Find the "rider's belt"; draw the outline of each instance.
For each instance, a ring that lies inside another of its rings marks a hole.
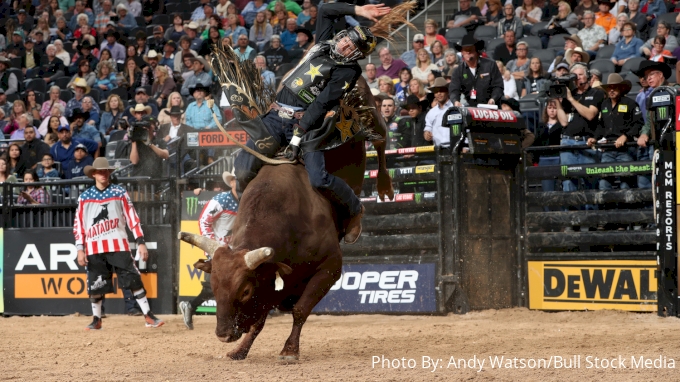
[[[279,104],[275,102],[269,107],[273,110],[278,111],[278,115],[283,119],[298,119],[298,120],[302,118],[305,112],[304,110],[296,111],[291,108],[279,105]]]

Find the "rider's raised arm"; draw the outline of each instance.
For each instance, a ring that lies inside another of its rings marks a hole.
[[[315,36],[315,41],[316,43],[332,39],[334,35],[334,26],[340,19],[343,24],[343,30],[345,27],[345,23],[344,16],[348,15],[351,16],[355,16],[355,5],[351,5],[346,3],[325,3],[318,11],[317,26]]]

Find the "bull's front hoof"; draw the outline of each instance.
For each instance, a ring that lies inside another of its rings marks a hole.
[[[299,356],[297,355],[279,355],[279,358],[278,356],[279,361],[286,363],[291,363],[300,361],[299,360]]]
[[[247,352],[236,350],[227,353],[227,357],[233,360],[244,360],[247,356]]]

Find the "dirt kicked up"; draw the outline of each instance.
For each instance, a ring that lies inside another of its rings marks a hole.
[[[111,316],[104,319],[103,330],[91,332],[83,330],[91,318],[83,316],[51,317],[14,317],[0,319],[1,355],[0,380],[63,381],[69,380],[100,381],[142,380],[147,381],[206,381],[229,380],[260,381],[379,381],[536,380],[584,381],[589,380],[677,380],[680,373],[680,319],[661,318],[653,314],[637,314],[613,311],[547,313],[517,308],[476,312],[460,316],[311,316],[303,329],[301,340],[301,361],[294,364],[280,364],[277,356],[290,332],[292,319],[289,315],[269,319],[246,361],[231,361],[224,356],[235,345],[220,343],[214,335],[214,316],[195,316],[195,330],[187,331],[178,315],[158,315],[167,322],[161,329],[146,329],[141,317]]]

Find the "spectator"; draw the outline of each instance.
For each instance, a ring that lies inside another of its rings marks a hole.
[[[179,41],[182,37],[186,35],[185,28],[183,24],[183,19],[181,13],[174,13],[173,18],[172,25],[165,31],[164,38],[167,41]]]
[[[281,41],[279,35],[273,35],[270,42],[270,46],[264,53],[264,55],[267,60],[267,65],[269,70],[275,73],[278,71],[279,67],[283,64],[289,63],[290,61],[287,51],[281,46]]]
[[[226,31],[222,29],[222,21],[218,15],[212,14],[208,20],[208,24],[199,37],[204,40],[208,38],[209,28],[212,27],[217,27],[220,31],[220,35],[221,37],[225,36]],[[225,29],[229,29],[228,26],[228,20],[225,20]]]
[[[218,27],[210,27],[208,33],[209,38],[203,41],[198,53],[200,56],[207,57],[211,54],[212,49],[216,49],[219,47],[220,35],[220,31]]]
[[[248,45],[249,40],[246,34],[241,34],[238,38],[237,46],[234,50],[236,54],[239,58],[241,62],[248,60],[253,60],[256,55],[257,55],[257,51]]]
[[[48,118],[54,105],[58,104],[65,108],[67,104],[59,98],[61,88],[55,85],[50,87],[49,92],[49,99],[43,102],[40,112],[40,119]]]
[[[94,106],[95,102],[90,96],[84,96],[82,103],[82,112],[90,113],[89,118],[85,119],[85,123],[93,126],[96,130],[99,124],[100,118],[99,109],[94,110]]]
[[[159,109],[163,107],[166,103],[167,99],[171,92],[175,90],[176,85],[174,80],[166,66],[157,66],[155,73],[155,80],[152,88],[152,92],[154,99],[155,99]]]
[[[74,150],[73,158],[67,162],[63,164],[62,171],[65,179],[71,179],[84,176],[84,170],[85,166],[92,165],[93,159],[88,153],[87,147],[83,144],[77,144]]]
[[[165,141],[154,134],[156,127],[156,120],[149,120],[148,135],[145,141],[131,140],[129,159],[133,165],[131,173],[132,176],[138,176],[159,177],[162,166],[163,160],[168,159],[169,155]]]
[[[53,43],[56,48],[56,52],[55,56],[60,59],[65,66],[70,64],[71,62],[71,56],[69,52],[65,50],[64,49],[63,41],[59,39],[56,39]],[[67,68],[64,68],[65,72],[65,75],[69,73],[67,73]]]
[[[440,71],[444,64],[444,53],[445,49],[443,44],[439,40],[435,40],[426,50],[428,49],[432,60],[432,63],[438,67]]]
[[[543,15],[543,11],[540,7],[536,6],[534,0],[523,0],[523,4],[515,10],[515,14],[521,21],[523,25],[523,35],[529,35],[532,26],[541,21]],[[591,0],[583,0],[586,1],[593,1]]]
[[[310,14],[310,19],[303,24],[302,27],[308,30],[312,31],[313,34],[315,34],[316,28],[316,24],[318,12],[318,8],[317,5],[312,5],[309,10]]]
[[[396,115],[396,105],[394,99],[390,97],[382,99],[381,106],[381,114],[387,127],[387,131],[389,139],[387,149],[393,149],[397,148],[395,144],[397,139],[395,135],[400,117]]]
[[[155,69],[158,65],[159,60],[159,56],[155,50],[150,50],[144,58],[147,65],[142,67],[141,85],[144,86],[151,85],[154,80],[154,73]]]
[[[166,42],[164,38],[164,31],[162,26],[155,26],[153,29],[152,39],[147,39],[148,51],[149,54],[152,49],[155,53],[162,52]]]
[[[28,37],[25,42],[25,52],[21,56],[21,69],[25,76],[28,72],[30,74],[29,70],[36,68],[41,63],[42,56],[34,47],[35,39]]]
[[[643,12],[640,12],[640,0],[628,0],[628,14],[630,21],[636,25],[636,30],[637,32],[636,37],[639,37],[642,41],[646,40],[649,32],[649,22],[647,19],[647,14]]]
[[[272,1],[268,4],[267,9],[272,10],[274,10],[276,6],[280,4],[284,6],[285,11],[293,13],[294,15],[298,15],[302,10],[302,8],[293,0],[275,0],[277,1]]]
[[[118,13],[119,19],[117,25],[117,27],[121,28],[125,33],[129,33],[132,29],[137,27],[138,25],[133,15],[129,11],[126,5],[121,3],[116,8]]]
[[[102,9],[102,11],[96,15],[95,21],[93,25],[99,35],[103,35],[106,31],[108,23],[111,21],[111,17],[117,17],[116,13],[112,9],[112,4],[111,0],[104,0],[100,2]]]
[[[500,20],[504,17],[504,13],[501,4],[500,0],[487,0],[486,3],[487,10],[485,14],[483,13],[485,17],[486,22],[485,23],[486,26],[490,26],[497,27]]]
[[[404,68],[399,72],[399,77],[400,81],[394,85],[394,89],[396,101],[403,102],[406,100],[408,94],[407,93],[410,80],[413,78],[410,68]]]
[[[196,21],[201,20],[205,18],[204,6],[206,5],[210,5],[210,1],[208,0],[200,0],[200,4],[194,9],[192,13],[191,18],[192,21]]]
[[[568,34],[567,28],[575,28],[578,23],[578,19],[576,15],[572,13],[570,5],[566,1],[550,0],[551,3],[548,8],[552,6],[553,1],[558,2],[557,6],[558,12],[551,24],[546,29],[539,32],[539,36],[541,37],[543,48],[546,48],[549,41],[549,37],[558,34]],[[547,14],[549,15],[547,20],[550,20],[553,15],[550,15],[551,11],[548,9],[544,9],[543,13],[543,17],[545,20]]]
[[[678,42],[675,36],[670,34],[671,30],[670,24],[665,21],[661,21],[657,23],[657,36],[663,36],[666,40],[665,49],[671,51],[671,52],[677,48],[678,48]],[[641,49],[641,53],[646,57],[649,57],[653,48],[654,38],[650,38],[643,46]],[[658,0],[656,1],[663,3],[662,1]]]
[[[640,5],[640,9],[646,10],[646,18],[650,25],[651,26],[658,25],[657,20],[661,15],[668,13],[666,5],[663,0],[643,0]]]
[[[255,66],[257,68],[261,75],[264,85],[273,88],[275,87],[275,75],[271,71],[267,70],[265,56],[257,55],[254,60]]]
[[[117,78],[115,73],[113,73],[113,67],[109,61],[103,61],[98,64],[97,71],[98,75],[93,86],[98,89],[101,97],[104,98],[108,97],[110,91],[117,87]]]
[[[458,57],[454,49],[446,49],[444,56],[444,64],[441,69],[442,73],[442,76],[446,78],[446,77],[450,78],[452,75],[454,70],[458,65]]]
[[[175,57],[174,53],[177,49],[177,44],[173,41],[167,41],[163,48],[163,54],[158,66],[164,66],[170,69],[174,68]]]
[[[565,57],[566,51],[575,49],[577,47],[583,48],[582,47],[581,39],[575,34],[565,38],[564,50],[556,53],[556,57],[555,59],[549,68],[548,72],[552,72],[555,70],[556,66],[565,61]]]
[[[563,127],[560,123],[557,117],[557,106],[558,100],[554,99],[549,99],[543,111],[541,122],[537,131],[537,146],[558,146],[560,143]],[[546,153],[537,158],[538,162],[538,166],[556,166],[560,165],[560,157],[556,154]],[[555,191],[555,179],[542,180],[542,191],[546,192],[551,191]]]
[[[41,163],[41,166],[36,166],[36,174],[41,178],[47,177],[50,178],[60,178],[59,172],[55,166],[55,162],[52,156],[49,152],[49,145],[45,144],[47,147],[47,152],[42,155],[40,163]]]
[[[144,108],[149,107],[150,109],[149,114],[155,119],[157,118],[159,113],[157,105],[153,102],[149,102],[149,97],[147,93],[145,88],[140,87],[135,90],[135,103],[130,102],[129,108],[124,115],[129,122],[134,118],[132,111],[137,105],[142,105],[140,106]]]
[[[138,31],[135,36],[136,38],[136,55],[138,58],[142,58],[146,56],[147,55],[149,51],[149,47],[147,45],[147,37],[146,33],[142,31]]]
[[[563,77],[569,74],[569,65],[565,62],[561,62],[563,63],[558,64],[554,72],[553,73],[554,77]]]
[[[22,141],[24,140],[24,131],[27,126],[32,126],[33,120],[32,116],[28,113],[22,113],[17,117],[17,121],[18,127],[17,129],[13,131],[10,137],[11,140]]]
[[[245,21],[247,27],[250,28],[254,23],[256,16],[258,12],[264,12],[267,8],[267,4],[262,0],[255,0],[251,1],[243,8],[241,13]]]
[[[77,139],[87,139],[95,142],[101,147],[101,139],[98,130],[91,124],[85,122],[90,120],[90,112],[79,109],[75,109],[72,116],[69,120],[72,138]],[[87,96],[85,101],[84,99],[83,105],[92,101]]]
[[[370,89],[378,89],[378,81],[376,75],[376,68],[375,64],[371,63],[367,63],[364,70],[366,78],[367,83]],[[409,68],[404,68],[407,69]]]
[[[426,92],[422,82],[414,77],[409,83],[408,94],[417,96],[420,101],[424,101],[428,100],[428,94],[432,94]],[[428,107],[422,110],[425,112],[430,109],[428,104]],[[426,103],[425,104],[429,103],[429,101]]]
[[[384,93],[390,95],[388,96],[393,97],[395,94],[394,88],[394,84],[391,78],[387,76],[382,76],[378,78],[378,88],[380,92],[380,93]]]
[[[223,19],[226,18],[227,14],[227,6],[232,3],[228,0],[219,0],[218,3],[215,8],[215,14],[221,18]]]
[[[191,41],[190,49],[195,51],[199,51],[203,43],[203,42],[198,35],[198,24],[192,21],[185,28],[186,33]]]
[[[504,97],[518,99],[519,97],[517,87],[515,80],[512,76],[511,72],[505,67],[501,61],[496,61],[499,70],[502,75],[504,87]]]
[[[454,28],[465,27],[469,33],[473,33],[477,26],[481,25],[483,17],[479,8],[475,6],[470,6],[471,3],[470,0],[460,0],[459,4],[460,10],[454,13],[453,17],[454,23]]]
[[[40,105],[36,101],[36,93],[33,89],[29,89],[24,93],[26,94],[23,100],[26,106],[27,111],[32,118],[36,123],[41,120],[40,111]]]
[[[4,156],[7,163],[8,170],[8,174],[14,175],[18,178],[22,178],[26,169],[25,163],[22,159],[22,150],[17,142],[12,142],[9,146]]]
[[[29,77],[37,76],[45,81],[46,85],[50,85],[56,79],[65,75],[65,66],[61,59],[56,57],[56,47],[51,44],[46,47],[46,54],[41,57],[41,61],[38,62],[40,66],[36,68],[30,73]]]
[[[159,114],[158,119],[158,125],[162,127],[163,125],[171,123],[170,119],[169,114],[170,109],[174,106],[184,110],[184,101],[179,92],[172,92],[168,97],[169,102],[166,108],[162,109]],[[184,123],[185,121],[185,117],[183,113],[181,117],[181,122]]]
[[[516,41],[515,34],[514,30],[507,30],[503,36],[505,44],[498,45],[494,51],[494,59],[501,61],[506,66],[508,62],[517,58],[516,49]]]
[[[183,73],[183,58],[185,53],[189,53],[195,57],[198,53],[190,49],[191,43],[191,39],[186,35],[179,38],[179,44],[180,48],[174,55],[174,62],[172,66],[174,72]]]
[[[33,205],[48,204],[48,199],[45,189],[41,186],[36,186],[32,183],[39,182],[39,178],[34,171],[28,171],[23,176],[23,180],[26,185],[23,191],[21,191],[16,203],[18,205]]]
[[[443,114],[454,105],[449,98],[449,84],[443,77],[437,77],[433,86],[428,89],[434,94],[436,105],[427,114],[425,118],[424,139],[428,142],[433,142],[436,147],[448,147],[450,143],[450,129],[442,127]]]
[[[616,26],[616,17],[610,12],[612,7],[612,3],[607,0],[598,0],[599,7],[599,11],[596,15],[595,23],[603,28],[608,35],[610,30]]]
[[[208,27],[210,26],[210,22],[214,15],[214,9],[212,5],[210,4],[205,4],[202,6],[203,12],[203,17],[199,19],[191,19],[193,20],[198,24],[199,28],[199,29],[203,30]]]
[[[142,7],[140,2],[136,0],[128,0],[126,1],[124,0],[128,8],[130,14],[134,17],[140,17],[142,14]]]
[[[289,52],[289,56],[291,60],[291,62],[296,63],[303,57],[305,53],[312,44],[313,46],[313,37],[312,32],[302,28],[299,28],[295,30],[297,34],[296,43],[293,47]]]
[[[0,56],[0,88],[4,91],[4,95],[9,95],[17,93],[18,89],[18,80],[15,74],[8,71],[11,66],[11,61],[7,58],[3,56]]]
[[[22,100],[17,100],[12,103],[12,107],[8,118],[10,122],[5,126],[4,131],[5,134],[10,134],[19,128],[18,120],[19,116],[27,112],[25,104]]]
[[[212,112],[208,105],[205,98],[208,93],[209,95],[209,86],[199,83],[197,83],[189,89],[195,100],[189,104],[186,110],[186,124],[195,129],[201,130],[204,129],[214,129],[218,127],[213,119],[212,113],[213,111],[217,116],[218,120],[222,120],[220,111],[216,104],[213,105]]]
[[[12,43],[6,47],[7,57],[13,58],[22,56],[25,52],[25,48],[23,42],[23,36],[22,32],[17,30],[12,33]]]
[[[24,36],[27,36],[32,29],[33,29],[33,25],[32,22],[28,21],[27,18],[27,14],[26,10],[20,9],[22,10],[18,10],[16,15],[17,21],[17,29],[22,31]]]
[[[666,40],[663,36],[657,35],[654,39],[653,47],[650,54],[649,60],[657,62],[664,62],[664,56],[667,60],[669,58],[673,58],[672,54],[669,50],[665,49]]]
[[[548,21],[555,16],[559,15],[559,4],[562,0],[549,0],[545,5],[542,10],[542,21]]]
[[[489,59],[480,57],[480,52],[484,47],[484,41],[479,41],[470,35],[466,35],[462,40],[460,45],[456,44],[455,48],[462,53],[463,58],[466,65],[460,65],[454,72],[452,77],[449,91],[452,103],[457,106],[461,106],[465,101],[471,106],[475,106],[480,103],[497,104],[503,95],[503,82],[502,77],[495,62]],[[512,30],[505,33],[508,34],[513,34]],[[489,74],[485,76],[481,76],[485,73]],[[464,95],[465,100],[461,99]],[[476,75],[471,71],[475,71]]]
[[[80,23],[80,20],[76,19],[82,14],[87,15],[87,24],[91,26],[94,25],[95,17],[91,10],[86,8],[86,3],[79,0],[74,3],[75,4],[74,8],[72,12],[73,18],[72,16],[68,24],[71,31],[75,31]]]
[[[187,97],[191,95],[190,88],[191,88],[198,84],[201,84],[207,87],[209,87],[212,82],[212,79],[209,73],[204,69],[207,67],[207,62],[201,57],[195,57],[193,61],[192,67],[194,74],[187,79],[182,86],[180,93]]]
[[[448,42],[445,37],[437,33],[438,28],[438,24],[435,20],[431,19],[427,19],[425,22],[425,46],[430,46],[436,41],[441,42],[444,46],[448,46]],[[501,1],[499,0],[493,0],[496,1]]]
[[[616,18],[617,22],[614,28],[611,29],[608,35],[608,45],[616,45],[619,41],[623,39],[622,29],[625,23],[629,21],[628,16],[624,13],[620,13]]]
[[[527,71],[526,77],[524,79],[521,96],[523,97],[529,94],[537,94],[543,88],[544,84],[548,79],[547,75],[544,71],[540,59],[535,57],[531,59],[529,67]]]
[[[71,37],[72,39],[72,31],[70,30],[64,17],[58,17],[56,23],[55,34],[56,32],[56,37],[62,41],[68,41]]]
[[[123,115],[125,107],[122,100],[118,94],[110,94],[106,102],[105,111],[101,116],[98,128],[99,132],[107,136],[109,136],[112,132],[118,128],[118,123]]]
[[[394,79],[398,78],[398,75],[401,69],[408,66],[400,59],[394,59],[389,49],[385,47],[380,49],[379,54],[380,59],[382,64],[377,67],[376,73],[378,77],[385,76]]]
[[[174,106],[169,109],[163,109],[162,115],[165,115],[169,122],[164,124],[159,124],[159,130],[157,134],[157,137],[167,143],[176,138],[185,136],[187,132],[192,128],[181,121],[184,120],[184,110],[177,106]]]
[[[614,73],[609,75],[606,85],[601,85],[608,98],[603,101],[601,116],[602,120],[593,137],[588,138],[587,145],[593,148],[596,143],[615,143],[615,148],[602,149],[601,163],[618,162],[632,162],[633,158],[625,144],[639,134],[640,130],[644,123],[642,115],[638,106],[635,101],[625,97],[632,87],[631,82],[622,78],[619,74]],[[612,178],[604,178],[599,181],[599,190],[607,190],[612,188]],[[621,179],[620,189],[630,188],[625,179]]]
[[[69,69],[69,74],[75,74],[79,72],[82,68],[82,61],[84,60],[88,62],[88,70],[92,70],[92,68],[95,68],[99,61],[95,56],[91,54],[92,45],[89,40],[85,40],[77,46],[81,53],[75,55],[73,59],[73,65]]]
[[[12,103],[7,102],[7,97],[5,93],[4,89],[0,88],[0,108],[1,109],[3,114],[1,119],[0,117],[0,120],[4,120],[5,116],[9,114],[9,111],[12,107]],[[4,125],[3,127],[3,132],[4,130]]]
[[[296,42],[297,36],[295,19],[289,18],[286,22],[286,29],[280,35],[281,40],[282,44],[286,50],[290,52]]]
[[[419,50],[416,57],[416,66],[412,70],[412,76],[424,82],[428,80],[428,75],[434,70],[438,70],[437,66],[431,63],[431,58],[427,51],[423,48],[424,49]]]
[[[56,134],[59,126],[63,125],[68,126],[68,120],[63,116],[65,108],[62,104],[55,104],[52,108],[48,117],[44,118],[38,130],[39,134],[42,136],[47,136],[47,134],[51,132]]]
[[[34,42],[34,49],[43,56],[44,56],[47,45],[47,44],[44,39],[44,32],[41,30],[35,30],[32,34]],[[49,28],[48,30],[48,38],[49,36]]]
[[[594,59],[601,45],[606,44],[608,38],[607,35],[607,30],[601,26],[594,23],[594,15],[591,11],[586,11],[583,16],[584,27],[577,34],[582,42],[583,47],[590,56],[590,59]]]
[[[311,0],[303,0],[302,5],[302,11],[297,14],[296,24],[300,27],[304,27],[303,26],[307,21],[311,19],[310,9],[313,4],[312,4]]]
[[[112,59],[116,62],[124,62],[126,55],[125,47],[119,43],[117,41],[120,35],[115,30],[110,30],[105,33],[105,41],[101,43],[100,50],[107,49],[110,51]]]
[[[579,18],[577,19],[582,20],[585,12],[588,11],[592,12],[594,14],[599,11],[599,7],[596,0],[580,0],[577,5],[574,9],[574,13]]]
[[[567,98],[556,104],[559,122],[564,127],[561,142],[562,146],[584,145],[589,137],[593,137],[598,124],[598,118],[604,98],[604,93],[600,90],[591,88],[587,74],[587,66],[579,63],[572,66],[569,72],[577,76],[575,92],[568,92]],[[594,150],[560,151],[560,165],[588,164],[596,163],[598,159],[598,152]],[[563,191],[567,192],[576,191],[577,187],[571,179],[565,179],[563,183]],[[593,189],[592,183],[585,179],[586,188]]]
[[[131,57],[128,57],[125,62],[124,67],[122,74],[122,79],[120,85],[128,90],[128,98],[133,98],[134,90],[141,87],[142,77],[142,72],[138,66],[135,59]]]
[[[111,52],[107,49],[105,48],[101,50],[100,55],[100,60],[99,64],[103,63],[101,62],[106,62],[110,65],[112,73],[116,74],[117,72],[117,68],[118,62],[114,61],[111,55]],[[97,75],[99,74],[99,70],[97,69],[96,68],[95,73]],[[120,62],[121,64],[125,61],[124,60]]]
[[[263,52],[265,47],[271,39],[272,35],[272,28],[270,24],[266,21],[264,12],[258,12],[253,25],[250,29],[249,39],[256,44],[258,48],[258,52]],[[310,32],[309,41],[313,40],[313,37]]]
[[[425,117],[423,103],[415,95],[409,95],[401,106],[408,111],[408,117],[404,117],[399,120],[397,130],[399,134],[397,145],[398,148],[405,147],[412,147],[425,146],[426,144],[424,139]]]
[[[528,45],[525,41],[521,41],[516,44],[516,49],[515,49],[517,58],[509,61],[506,66],[507,70],[511,73],[512,77],[517,80],[523,80],[529,68],[529,59],[527,58],[528,50]]]
[[[412,45],[412,49],[407,51],[402,54],[400,58],[408,67],[408,68],[412,68],[416,66],[416,54],[419,50],[424,48],[425,38],[423,34],[415,34],[413,38]]]
[[[193,68],[193,62],[196,56],[191,53],[183,54],[183,61],[180,74],[182,78],[182,84],[190,77],[194,76]],[[228,37],[224,39],[229,39]]]
[[[74,90],[74,97],[70,100],[67,103],[64,115],[70,119],[74,109],[82,109],[82,101],[85,95],[90,92],[90,86],[86,83],[84,79],[80,78],[76,78],[71,85]],[[98,108],[95,104],[95,107],[98,111]]]
[[[577,47],[576,49],[568,50],[565,54],[567,63],[571,66],[576,62],[587,63],[589,62],[590,58],[589,54],[582,49]]]
[[[503,10],[504,14],[502,18],[498,21],[497,28],[497,34],[500,36],[504,35],[507,30],[513,30],[517,38],[529,33],[524,33],[524,26],[519,16],[516,16],[514,7],[512,3],[508,3],[503,6]]]
[[[76,146],[81,143],[85,145],[90,155],[95,155],[98,151],[99,145],[94,141],[83,138],[73,138],[69,126],[62,125],[58,129],[58,133],[59,141],[50,148],[50,153],[56,162],[66,163],[72,158]]]
[[[96,30],[90,25],[88,19],[87,15],[83,14],[79,14],[76,18],[75,16],[76,22],[75,29],[73,29],[73,37],[80,41],[87,35],[97,36]],[[74,22],[72,18],[71,23]]]
[[[0,184],[2,183],[9,182],[16,183],[17,181],[16,176],[9,172],[8,168],[7,159],[3,156],[4,157],[0,157]]]
[[[273,12],[274,17],[269,21],[274,29],[273,33],[281,34],[282,31],[286,29],[289,18],[290,19],[296,20],[296,16],[293,12],[287,11],[285,5],[282,4],[275,1],[269,3],[274,5],[274,10],[268,9]]]
[[[243,17],[239,12],[236,5],[233,3],[229,3],[227,6],[227,16],[231,14],[232,14],[236,15],[239,21],[239,25],[244,26],[245,28],[246,25]]]

